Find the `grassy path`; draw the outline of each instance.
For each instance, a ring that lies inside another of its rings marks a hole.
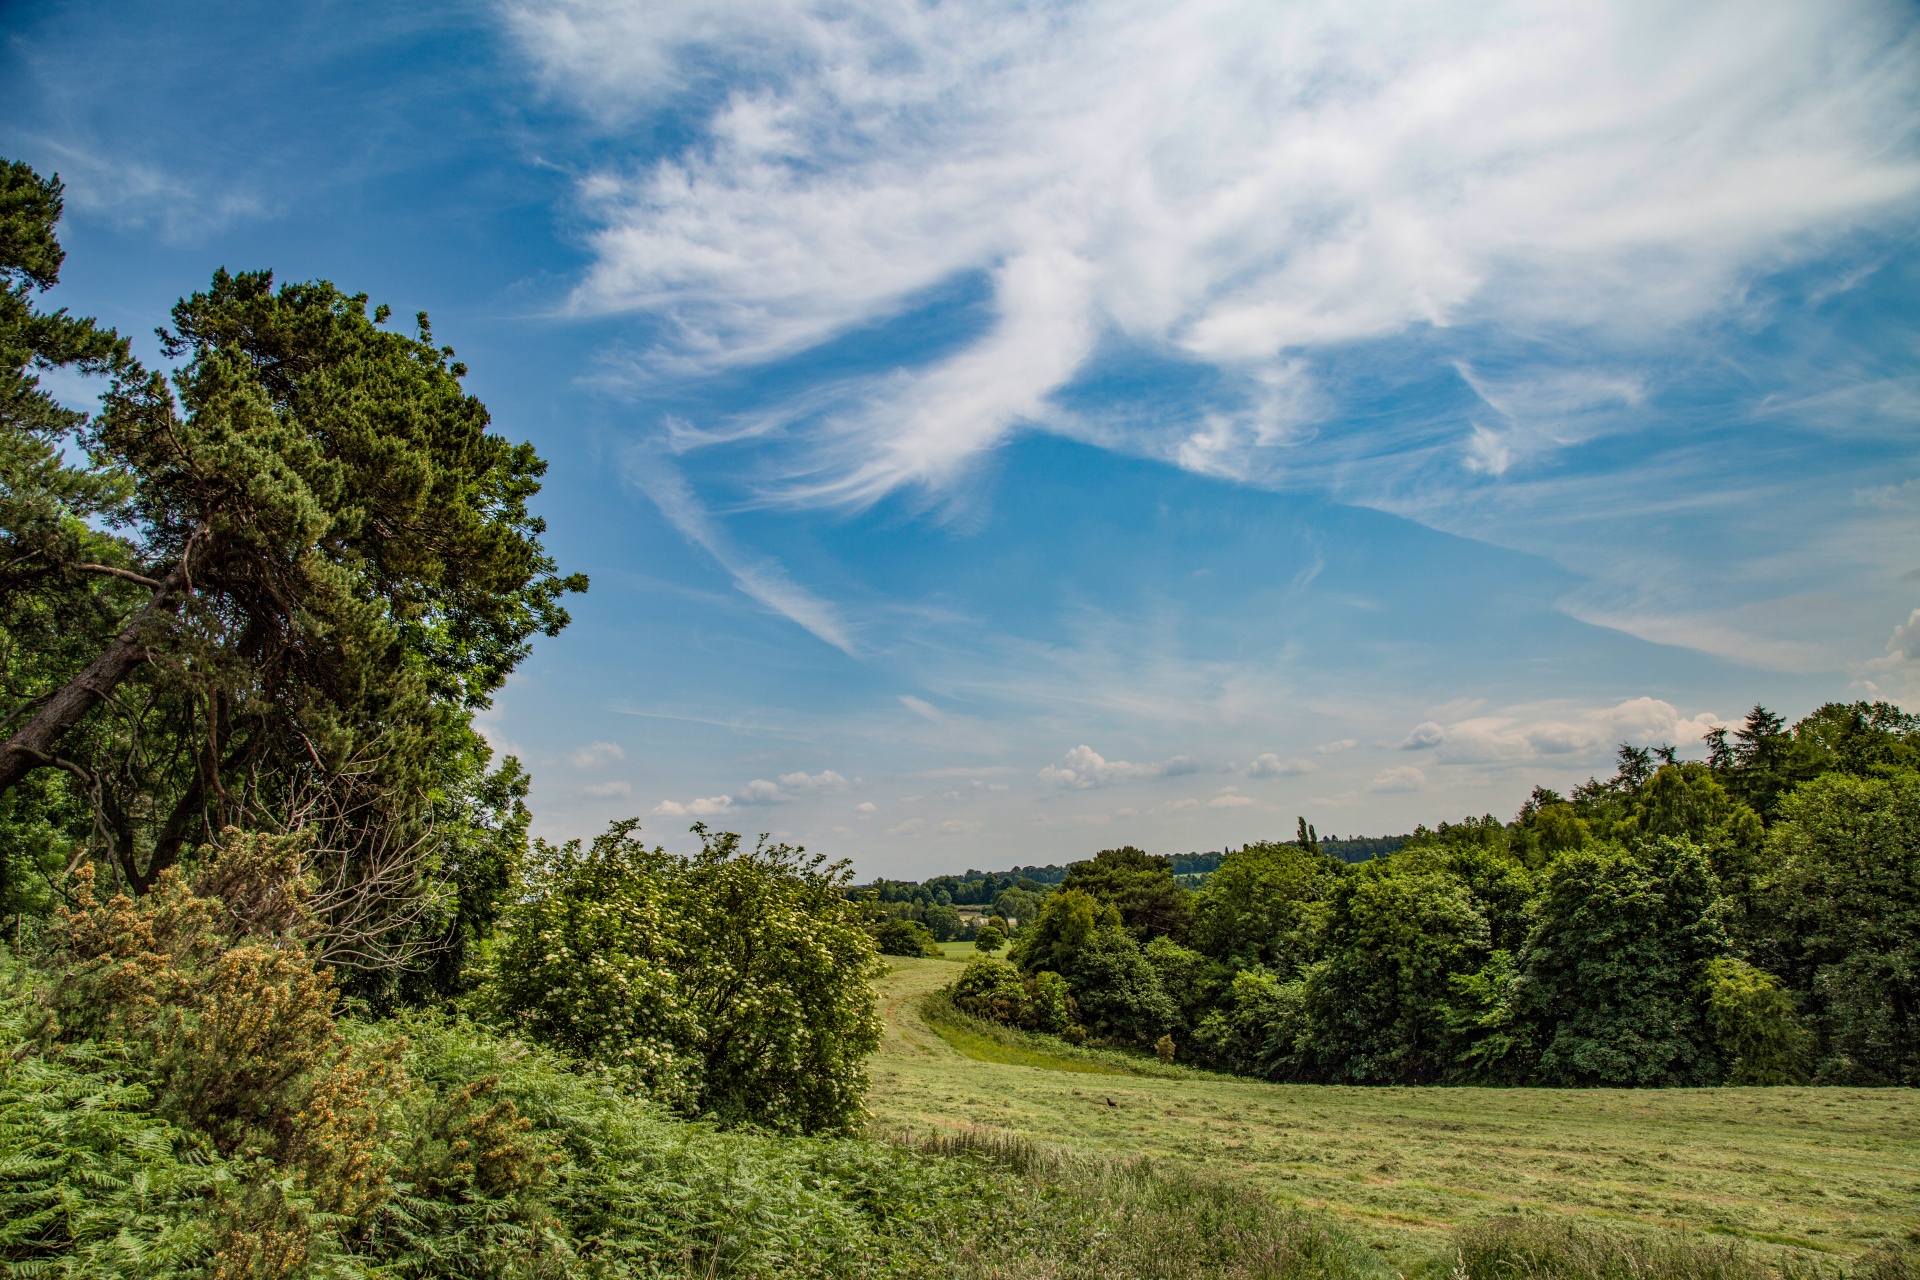
[[[1038,1140],[1105,1152],[1202,1162],[1341,1217],[1356,1235],[1397,1256],[1426,1255],[1455,1224],[1512,1206],[1595,1219],[1717,1231],[1761,1242],[1851,1256],[1888,1237],[1920,1236],[1920,1091],[1835,1089],[1537,1090],[1291,1086],[1203,1075],[1172,1079],[1045,1069],[963,1054],[918,1017],[918,1001],[958,973],[948,961],[896,959],[878,987],[887,1034],[874,1060],[869,1106],[886,1127],[979,1125],[1015,1131]]]

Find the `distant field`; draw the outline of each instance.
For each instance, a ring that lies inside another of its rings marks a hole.
[[[1072,1063],[950,1030],[951,1043],[917,1016],[920,999],[956,974],[947,961],[896,959],[878,985],[888,1033],[874,1061],[869,1105],[883,1127],[987,1125],[1066,1146],[1203,1163],[1339,1217],[1359,1237],[1409,1262],[1430,1252],[1446,1229],[1510,1207],[1623,1224],[1692,1228],[1831,1255],[1856,1255],[1881,1240],[1920,1234],[1920,1091],[1843,1089],[1527,1090],[1287,1086],[1193,1073],[1166,1078],[1115,1073],[1092,1061]],[[949,956],[971,954],[971,944],[949,943]]]
[[[979,954],[972,941],[952,941],[937,944],[948,960],[964,960]]]

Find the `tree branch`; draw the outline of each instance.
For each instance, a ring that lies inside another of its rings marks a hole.
[[[185,555],[166,578],[155,584],[154,593],[93,662],[41,705],[31,721],[0,746],[0,792],[5,792],[35,768],[49,764],[58,743],[81,718],[112,693],[116,686],[148,657],[142,640],[148,622],[158,615],[176,611],[190,583],[189,556]]]
[[[163,586],[162,582],[126,569],[97,563],[85,562],[71,564],[65,567],[76,571],[113,576],[157,590]]]

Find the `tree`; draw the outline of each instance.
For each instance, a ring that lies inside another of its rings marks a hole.
[[[1443,870],[1402,861],[1398,853],[1390,860],[1364,864],[1334,886],[1324,938],[1324,960],[1308,972],[1304,994],[1308,1026],[1302,1041],[1316,1073],[1331,1080],[1354,1083],[1430,1083],[1442,1078],[1450,1065],[1448,1013],[1453,996],[1452,977],[1478,970],[1489,952],[1488,924],[1463,883]]]
[[[1920,772],[1895,770],[1882,777],[1860,778],[1834,772],[1804,784],[1782,801],[1766,847],[1772,866],[1757,889],[1759,929],[1768,962],[1801,997],[1805,1015],[1816,1036],[1817,1079],[1838,1083],[1920,1085]]]
[[[111,469],[70,465],[62,454],[87,418],[61,406],[39,384],[41,374],[59,368],[89,375],[136,374],[125,340],[92,321],[35,309],[32,295],[56,285],[65,255],[54,233],[62,208],[62,185],[19,162],[0,162],[0,515],[0,732],[11,733],[39,694],[81,662],[83,639],[115,628],[141,592],[123,542],[102,528],[120,513],[128,498],[126,478]],[[0,911],[14,913],[38,903],[24,879],[49,851],[58,857],[84,799],[63,777],[39,779],[33,788],[0,786]]]
[[[1099,851],[1093,860],[1072,864],[1060,888],[1084,891],[1100,901],[1112,904],[1140,944],[1164,934],[1183,942],[1192,918],[1192,894],[1174,880],[1170,859],[1150,855],[1131,846]]]
[[[1193,1039],[1202,1062],[1227,1071],[1274,1080],[1292,1080],[1300,1074],[1300,1046],[1307,1033],[1304,979],[1284,981],[1268,969],[1253,967],[1236,972],[1222,999],[1195,1029]]]
[[[1547,873],[1534,928],[1517,963],[1523,979],[1522,1016],[1533,1024],[1541,1053],[1533,1074],[1538,1083],[1565,1086],[1662,1086],[1719,1084],[1722,1074],[1700,995],[1708,963],[1725,955],[1730,947],[1721,919],[1717,885],[1705,853],[1688,840],[1661,837],[1635,853],[1619,847],[1589,849],[1564,858]]]
[[[976,935],[974,943],[976,950],[989,957],[995,952],[1004,948],[1006,941],[1005,935],[999,927],[987,923]]]
[[[145,373],[91,323],[30,315],[24,290],[57,270],[58,188],[8,169],[6,238],[12,319],[40,345],[12,362],[15,391],[0,450],[10,470],[0,634],[7,665],[0,697],[0,792],[48,769],[76,779],[90,840],[121,882],[137,890],[225,825],[318,829],[320,852],[336,851],[349,881],[418,902],[418,881],[441,849],[431,834],[488,763],[469,722],[523,656],[533,633],[555,634],[568,620],[559,598],[587,583],[557,574],[527,505],[545,468],[532,449],[491,434],[486,408],[459,386],[466,369],[434,342],[423,313],[412,337],[384,331],[387,313],[322,281],[274,288],[270,273],[216,274],[208,291],[180,302],[162,347],[182,364],[171,380]],[[51,412],[18,372],[35,362],[112,374],[101,413],[90,420]]]
[[[1010,1025],[1062,1035],[1076,1043],[1085,1040],[1085,1029],[1077,1024],[1077,1008],[1062,976],[1046,970],[1024,976],[1012,965],[983,955],[971,959],[960,977],[947,990],[956,1007],[972,1015]]]
[[[702,851],[686,860],[642,844],[632,820],[616,823],[588,848],[539,846],[539,861],[497,947],[486,1002],[496,1014],[603,1067],[629,1073],[665,1099],[694,1114],[806,1132],[845,1130],[858,1123],[866,1079],[863,1061],[880,1039],[870,979],[876,963],[872,940],[844,894],[847,866],[764,841],[748,852],[735,835],[696,828]]]
[[[1179,1012],[1116,908],[1077,888],[1065,888],[1047,897],[1034,924],[1023,932],[1010,957],[1027,974],[1050,970],[1065,979],[1087,1027],[1098,1035],[1148,1045],[1179,1023]]]
[[[879,954],[909,957],[941,956],[941,952],[931,931],[920,921],[902,918],[885,920],[875,923],[870,929]]]
[[[1346,872],[1344,864],[1295,845],[1262,842],[1228,852],[1196,898],[1190,941],[1203,953],[1234,968],[1261,965],[1287,977],[1314,957],[1318,921],[1316,907]]]
[[[1809,1075],[1811,1038],[1798,1015],[1794,998],[1777,977],[1736,958],[1726,957],[1708,962],[1705,978],[1707,1009],[1715,1043],[1727,1065],[1728,1085],[1785,1085],[1803,1083]]]
[[[949,904],[936,903],[925,908],[924,921],[936,941],[943,942],[954,940],[960,935],[963,926],[959,912]]]
[[[1016,887],[1001,890],[995,895],[992,906],[995,914],[1009,920],[1015,928],[1022,924],[1030,923],[1038,911],[1041,895]]]

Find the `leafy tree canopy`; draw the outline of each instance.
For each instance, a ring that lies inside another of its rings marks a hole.
[[[161,344],[180,365],[171,378],[143,370],[111,331],[33,306],[32,294],[58,278],[60,185],[14,163],[0,171],[0,661],[0,891],[23,906],[37,861],[13,851],[63,842],[92,851],[120,884],[139,891],[223,828],[312,829],[329,890],[319,902],[338,933],[359,940],[332,960],[381,967],[395,958],[380,936],[440,937],[460,950],[482,928],[524,842],[524,778],[511,762],[496,772],[469,721],[526,653],[529,639],[567,624],[559,599],[587,582],[560,573],[541,545],[542,522],[527,508],[546,466],[530,447],[493,434],[485,407],[459,384],[466,371],[420,317],[412,335],[386,331],[387,311],[322,281],[275,286],[270,272],[216,273],[208,290],[179,302]],[[37,385],[40,372],[63,367],[109,379],[99,414],[63,410]],[[448,886],[451,912],[434,907],[428,884]]]
[[[1174,880],[1170,859],[1153,856],[1131,846],[1099,851],[1092,860],[1073,864],[1060,888],[1084,891],[1099,901],[1112,905],[1140,943],[1164,934],[1183,940],[1192,919],[1192,895]]]

